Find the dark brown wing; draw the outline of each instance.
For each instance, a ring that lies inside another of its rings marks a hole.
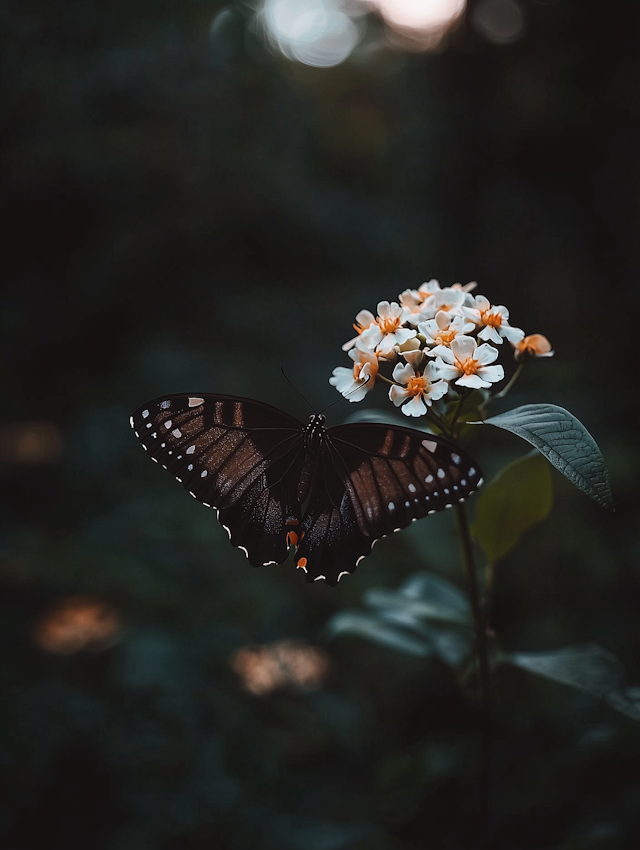
[[[286,561],[289,540],[296,541],[300,523],[300,507],[297,501],[297,485],[304,457],[303,438],[304,426],[299,421],[276,408],[259,402],[226,395],[192,393],[160,397],[144,404],[131,416],[131,424],[141,444],[154,460],[174,475],[191,495],[206,506],[215,509],[233,544],[244,551],[253,567]]]
[[[405,427],[368,423],[337,426],[328,430],[322,452],[322,473],[317,476],[302,523],[305,534],[296,553],[296,563],[306,569],[308,582],[322,578],[334,585],[343,574],[353,572],[361,559],[369,553],[376,540],[409,525],[413,521],[461,502],[482,484],[480,468],[466,453],[443,438]]]

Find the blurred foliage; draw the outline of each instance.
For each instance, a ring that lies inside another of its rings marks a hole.
[[[594,643],[621,660],[631,686],[640,682],[640,570],[637,425],[632,379],[640,261],[638,230],[640,71],[632,4],[520,0],[527,26],[523,39],[507,46],[489,43],[467,19],[439,52],[420,54],[378,48],[328,70],[298,66],[268,52],[250,26],[246,3],[229,6],[225,26],[210,27],[223,4],[198,0],[180,3],[1,0],[3,288],[0,325],[2,399],[0,589],[0,846],[18,850],[190,850],[263,848],[378,850],[476,847],[478,739],[476,711],[438,654],[413,657],[345,635],[327,644],[329,674],[316,691],[281,689],[259,699],[245,690],[230,661],[242,648],[293,639],[317,647],[325,623],[358,605],[372,587],[392,594],[420,569],[461,587],[461,570],[451,512],[428,518],[386,541],[338,589],[305,585],[290,564],[253,571],[211,516],[147,460],[127,427],[129,412],[147,398],[174,391],[230,392],[263,400],[306,418],[308,410],[279,374],[280,364],[318,409],[336,399],[327,381],[357,311],[434,276],[444,284],[477,279],[488,297],[509,307],[514,324],[549,337],[556,357],[529,365],[504,405],[551,402],[573,411],[595,437],[609,466],[617,512],[610,515],[557,476],[555,510],[497,565],[492,623],[505,651],[531,654]],[[588,850],[634,847],[640,827],[640,725],[583,693],[506,663],[495,686],[495,847]],[[467,445],[490,478],[523,450],[519,439],[498,429],[468,428]],[[78,600],[92,601],[81,617],[83,647],[64,655],[38,639],[48,621],[78,639]],[[112,618],[114,640],[85,639],[94,622]],[[345,401],[331,410],[334,423],[354,412]]]
[[[476,500],[475,520],[472,530],[474,539],[482,546],[487,560],[492,565],[514,548],[524,533],[535,524],[548,516],[553,504],[553,491],[548,463],[537,451],[514,461],[501,470],[499,474],[480,491]]]

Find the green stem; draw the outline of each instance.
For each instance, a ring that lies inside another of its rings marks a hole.
[[[515,383],[521,372],[525,363],[521,362],[516,369],[514,373],[506,386],[498,393],[493,397],[494,399],[503,397],[507,395],[507,394]]]
[[[479,677],[479,684],[482,718],[482,763],[481,786],[481,806],[486,838],[488,843],[490,831],[491,807],[491,683],[487,636],[474,558],[472,541],[468,519],[464,505],[458,502],[456,509],[464,566],[474,620]]]

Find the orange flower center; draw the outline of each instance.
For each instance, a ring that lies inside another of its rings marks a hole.
[[[491,308],[481,312],[481,318],[484,325],[487,326],[496,328],[501,326],[503,318],[501,314],[496,312],[496,313],[491,312]]]
[[[464,361],[458,360],[456,357],[456,362],[459,369],[466,375],[471,375],[476,374],[480,367],[480,363],[473,358],[468,358]]]
[[[395,332],[399,328],[401,323],[399,317],[388,317],[386,318],[378,317],[376,321],[384,334],[390,334]]]
[[[418,373],[415,376],[409,379],[406,388],[409,394],[415,396],[422,394],[428,389],[428,380]]]
[[[449,345],[456,336],[456,332],[450,328],[446,330],[441,330],[437,333],[435,337],[440,343],[445,345]]]

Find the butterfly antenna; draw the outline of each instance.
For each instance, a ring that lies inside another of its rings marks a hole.
[[[310,407],[314,413],[318,413],[317,412],[314,407],[299,389],[291,380],[286,374],[282,365],[281,368],[281,372],[285,379]]]
[[[344,399],[346,399],[352,394],[358,390],[364,385],[368,383],[371,378],[366,375],[362,385],[358,385],[344,395],[342,395],[337,399],[324,408],[321,412],[323,414],[329,409]]]

